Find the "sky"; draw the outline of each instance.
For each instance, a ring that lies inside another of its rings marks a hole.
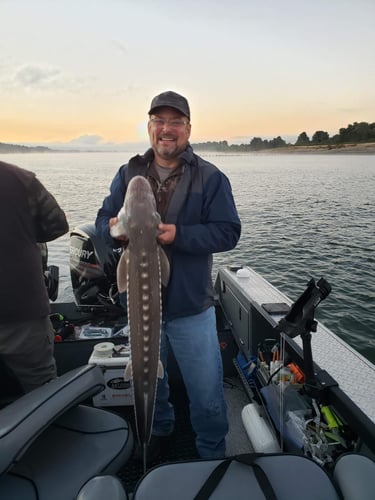
[[[281,136],[284,140],[293,142],[302,131],[310,137],[318,130],[326,131],[332,136],[352,122],[375,122],[375,0],[363,0],[148,0],[0,0],[0,142],[16,144],[87,146],[105,149],[147,143],[147,114],[152,97],[166,90],[173,90],[186,96],[190,103],[192,127],[191,142],[220,141],[225,139],[229,143],[248,143],[253,137],[270,138]]]

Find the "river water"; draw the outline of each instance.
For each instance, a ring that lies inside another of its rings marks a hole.
[[[332,293],[318,308],[315,317],[374,363],[375,356],[375,155],[270,155],[264,154],[222,155],[210,153],[203,156],[223,170],[230,180],[243,226],[241,240],[234,251],[215,255],[214,273],[222,263],[249,265],[295,301],[311,278],[325,277],[332,286]],[[93,221],[114,175],[121,164],[126,162],[134,153],[35,153],[1,155],[1,160],[32,170],[54,195],[66,212],[71,229],[78,225]],[[60,267],[60,288],[58,300],[67,301],[73,298],[70,285],[69,262],[69,234],[49,244],[49,263]]]

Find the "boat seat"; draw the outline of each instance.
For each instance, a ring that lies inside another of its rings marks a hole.
[[[104,410],[80,404],[105,388],[101,367],[93,365],[88,365],[70,371],[27,394],[0,410],[0,497],[9,500],[62,500],[75,499],[82,487],[95,476],[106,474],[115,474],[131,455],[133,447],[133,436],[129,424],[118,415]]]
[[[78,495],[76,500],[101,500],[105,499],[112,500],[128,500],[129,498],[120,481],[117,477],[107,475],[105,476],[97,476],[91,479],[83,486]]]
[[[298,499],[311,500],[339,500],[339,496],[328,474],[314,461],[301,455],[281,454],[273,454],[267,455],[256,454],[252,455],[240,455],[232,459],[218,460],[201,460],[160,465],[148,471],[138,483],[133,494],[132,500],[199,500],[227,500],[231,498],[238,500],[244,499],[259,500],[271,499],[284,500]],[[214,478],[222,466],[226,468],[222,476]],[[204,487],[199,496],[198,492]]]
[[[374,500],[374,494],[375,461],[366,456],[353,453],[348,453],[339,457],[334,468],[334,478],[339,487],[344,500],[358,499],[363,500]]]

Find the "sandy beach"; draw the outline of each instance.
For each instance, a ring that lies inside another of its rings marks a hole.
[[[272,149],[262,150],[257,153],[294,154],[375,154],[375,142],[371,143],[351,144],[341,144],[336,146],[332,145],[322,145],[300,146],[289,146]]]

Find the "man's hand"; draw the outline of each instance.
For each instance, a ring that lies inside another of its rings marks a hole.
[[[118,218],[117,217],[113,217],[109,219],[109,225],[110,229],[118,222]]]
[[[165,245],[172,244],[175,238],[176,234],[176,226],[173,224],[159,224],[158,227],[160,233],[157,238],[158,242]]]
[[[126,242],[128,242],[128,239],[126,235],[124,234],[119,235],[117,231],[113,231],[112,228],[118,223],[118,219],[117,217],[113,217],[109,219],[109,223],[110,233],[113,238]],[[122,227],[122,225],[119,226]]]

